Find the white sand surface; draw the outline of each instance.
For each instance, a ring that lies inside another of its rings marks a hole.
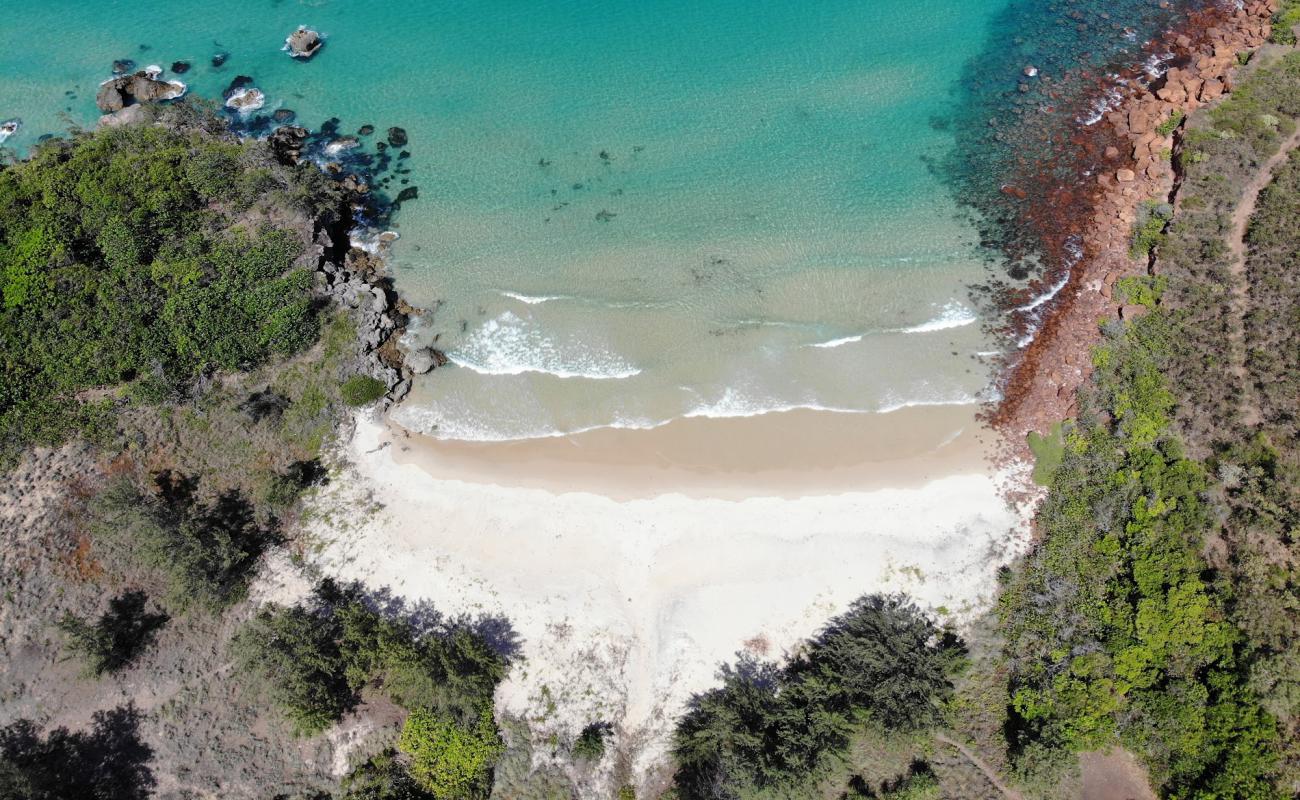
[[[522,640],[522,654],[498,692],[498,712],[528,719],[536,741],[571,741],[585,724],[601,719],[617,726],[618,748],[629,754],[642,777],[662,761],[672,726],[691,694],[714,686],[717,667],[743,650],[779,658],[859,595],[874,591],[905,591],[941,615],[958,620],[988,602],[998,568],[1023,546],[1026,534],[1021,515],[1006,506],[988,469],[939,478],[920,485],[797,497],[709,498],[676,493],[620,501],[595,493],[505,486],[435,475],[425,466],[394,461],[392,433],[380,422],[361,416],[344,456],[351,464],[315,502],[316,563],[327,573],[431,602],[447,614],[504,615]],[[283,601],[302,591],[301,585],[281,591]]]

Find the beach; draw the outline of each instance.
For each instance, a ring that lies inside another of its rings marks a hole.
[[[685,420],[654,431],[607,431],[561,439],[479,446],[423,439],[363,413],[340,457],[345,465],[312,505],[313,561],[326,573],[434,604],[444,615],[503,618],[520,641],[520,653],[498,693],[497,714],[527,719],[534,742],[569,741],[589,722],[610,721],[643,778],[661,765],[673,723],[692,694],[712,687],[718,667],[742,653],[780,659],[862,593],[904,591],[943,620],[960,623],[988,606],[998,567],[1019,553],[1028,540],[1023,518],[1000,495],[1000,480],[985,460],[988,446],[969,407],[902,409],[890,414],[787,413],[740,420]],[[290,602],[306,588],[299,582],[270,597]]]

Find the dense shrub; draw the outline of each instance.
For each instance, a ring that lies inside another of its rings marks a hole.
[[[268,545],[276,540],[276,533],[258,522],[251,504],[236,492],[226,492],[210,503],[200,502],[188,491],[162,497],[142,492],[132,480],[124,477],[113,480],[91,500],[90,510],[95,538],[104,544],[115,560],[125,565],[143,565],[163,576],[167,582],[166,602],[178,612],[197,605],[215,613],[244,598],[255,565]]]
[[[406,618],[386,616],[368,605],[360,589],[323,581],[308,604],[286,608],[273,605],[262,610],[239,632],[234,649],[244,669],[264,679],[271,699],[289,717],[301,734],[314,734],[328,727],[356,704],[361,690],[368,685],[379,685],[390,698],[407,709],[428,711],[463,725],[475,725],[486,708],[490,710],[495,687],[504,674],[504,662],[478,635],[457,626],[423,634]]]
[[[131,383],[133,399],[152,401],[174,395],[196,376],[212,370],[236,370],[303,349],[318,336],[308,269],[294,267],[301,245],[295,235],[264,220],[291,219],[305,207],[294,188],[305,181],[332,198],[327,182],[276,165],[260,142],[240,143],[195,130],[150,125],[109,128],[40,145],[30,159],[0,170],[0,355],[6,380],[0,383],[0,453],[8,459],[29,443],[55,443],[96,423],[95,408],[83,391]],[[256,173],[271,183],[255,193],[242,191],[248,175]]]
[[[367,375],[357,375],[345,380],[340,389],[342,398],[348,405],[355,406],[367,405],[383,397],[387,390],[385,385],[382,381]]]
[[[675,783],[682,798],[728,798],[754,789],[792,785],[810,780],[846,749],[853,731],[866,719],[892,730],[910,730],[936,723],[951,689],[949,677],[959,650],[958,643],[942,634],[916,606],[900,597],[870,595],[857,600],[847,613],[832,620],[791,662],[782,667],[746,659],[721,669],[722,686],[694,697],[675,732],[674,751],[678,767]]]
[[[339,800],[438,800],[435,796],[419,785],[397,758],[393,751],[387,750],[373,757],[349,773],[340,783]]]
[[[611,724],[602,722],[597,722],[586,725],[574,743],[572,750],[574,756],[579,759],[594,761],[601,759],[605,753],[607,740],[613,733]]]
[[[491,789],[492,767],[503,749],[489,708],[484,709],[475,722],[467,723],[443,715],[421,710],[413,711],[406,720],[398,743],[399,749],[411,758],[410,771],[415,780],[439,798],[455,798],[459,800],[476,800],[487,797]]]

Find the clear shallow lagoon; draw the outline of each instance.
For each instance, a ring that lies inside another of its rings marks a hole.
[[[934,123],[960,105],[962,68],[986,48],[1003,0],[917,0],[513,2],[255,2],[140,3],[0,0],[0,118],[21,117],[26,126],[7,144],[27,148],[38,135],[95,119],[94,92],[115,58],[133,58],[140,66],[189,59],[194,69],[179,77],[197,94],[215,98],[237,74],[251,76],[269,99],[264,113],[287,106],[312,128],[336,116],[342,133],[399,125],[409,133],[410,174],[396,175],[388,191],[419,187],[394,220],[402,237],[392,254],[399,290],[435,312],[422,332],[456,362],[419,381],[401,421],[451,438],[483,439],[535,437],[608,425],[652,426],[678,416],[751,414],[791,407],[883,412],[905,404],[972,403],[990,380],[980,353],[990,350],[965,289],[985,276],[976,237],[932,168],[954,151],[951,127]],[[286,35],[301,23],[322,31],[328,43],[312,62],[298,63],[279,50]],[[231,54],[220,70],[208,63],[216,51]]]

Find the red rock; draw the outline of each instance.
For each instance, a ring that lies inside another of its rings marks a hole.
[[[1123,183],[1133,182],[1136,178],[1136,174],[1132,169],[1122,168],[1117,171],[1115,175],[1116,180]]]

